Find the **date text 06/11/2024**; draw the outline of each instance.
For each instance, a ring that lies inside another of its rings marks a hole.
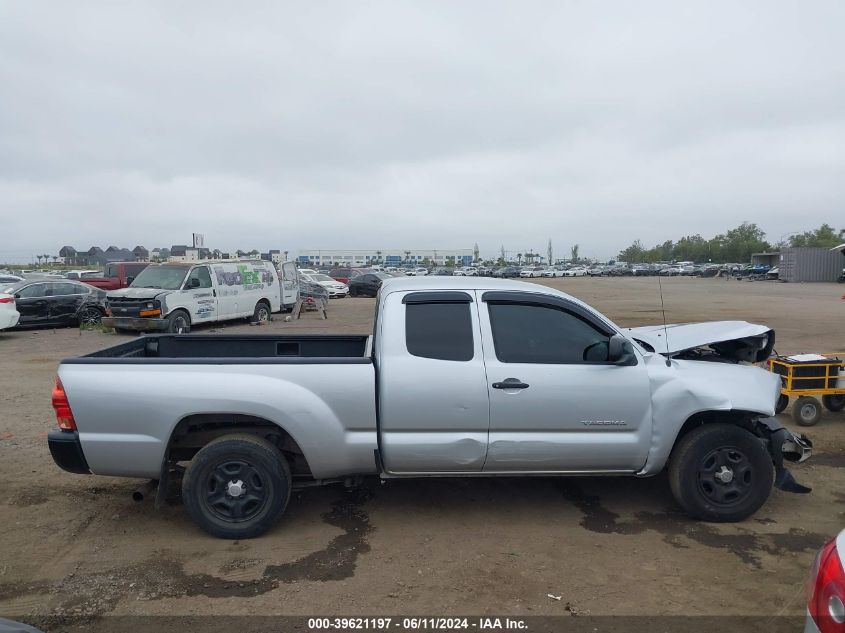
[[[308,618],[308,630],[316,631],[321,630],[368,630],[379,631],[402,630],[414,631],[441,630],[527,630],[527,626],[524,620],[517,618],[480,617],[476,618],[454,617],[353,617],[346,618],[339,617],[331,618]]]

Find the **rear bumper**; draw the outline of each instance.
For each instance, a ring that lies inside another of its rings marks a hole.
[[[0,330],[14,327],[18,324],[20,316],[19,312],[15,311],[4,311],[0,316]]]
[[[103,317],[102,321],[102,325],[109,328],[122,329],[137,331],[166,331],[168,327],[168,323],[166,319],[135,317]]]
[[[90,470],[83,452],[77,431],[51,431],[48,436],[48,444],[51,455],[55,463],[64,470],[72,473],[83,474],[90,474]]]

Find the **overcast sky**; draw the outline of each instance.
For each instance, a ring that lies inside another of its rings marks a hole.
[[[225,249],[470,248],[477,241],[483,253],[544,251],[550,237],[559,256],[577,242],[583,255],[608,258],[638,238],[648,245],[696,232],[708,237],[747,220],[759,223],[773,242],[783,234],[828,223],[845,229],[845,4],[842,0],[731,2],[466,1],[370,2],[47,2],[0,0],[0,261],[27,259],[34,253],[56,253],[61,246],[165,246],[189,242],[192,231],[206,234],[206,245]]]

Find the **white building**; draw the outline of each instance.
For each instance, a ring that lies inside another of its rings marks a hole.
[[[473,249],[441,249],[419,250],[386,249],[382,250],[308,250],[300,251],[296,260],[301,266],[330,266],[334,264],[348,267],[363,266],[378,264],[399,266],[405,264],[421,264],[425,262],[439,266],[450,264],[465,266],[471,264],[473,260]]]
[[[174,246],[171,250],[168,261],[175,262],[190,262],[199,261],[199,249],[187,247]]]

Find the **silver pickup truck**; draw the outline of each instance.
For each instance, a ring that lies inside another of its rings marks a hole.
[[[774,485],[786,490],[806,492],[783,466],[784,460],[801,461],[810,455],[810,441],[781,427],[773,417],[780,386],[779,377],[752,364],[767,359],[775,343],[772,330],[740,321],[623,329],[568,294],[529,283],[481,278],[422,277],[387,279],[378,294],[374,335],[150,335],[86,356],[62,361],[52,399],[60,427],[47,440],[55,462],[66,471],[151,479],[159,503],[173,475],[181,473],[184,505],[195,522],[210,533],[224,538],[249,538],[265,532],[284,511],[292,488],[336,481],[351,484],[363,477],[617,475],[651,476],[668,467],[670,487],[679,505],[693,516],[712,521],[741,521],[762,506]]]

